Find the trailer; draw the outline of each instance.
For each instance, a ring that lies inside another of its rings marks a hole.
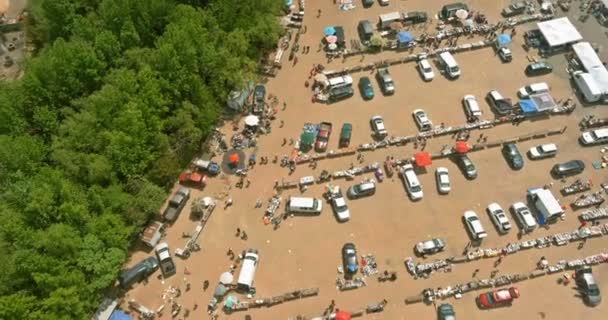
[[[160,240],[162,235],[162,231],[164,224],[157,221],[153,221],[145,228],[141,236],[140,240],[150,248],[154,248]]]

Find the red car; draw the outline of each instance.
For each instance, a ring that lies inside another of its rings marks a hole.
[[[511,287],[509,288],[505,288],[481,294],[478,298],[478,303],[481,308],[490,308],[498,306],[507,304],[511,304],[512,301],[520,296],[519,290],[515,287]]]
[[[315,146],[316,151],[321,152],[322,152],[326,151],[329,138],[331,134],[332,128],[332,124],[328,122],[321,122],[318,133],[316,141]]]

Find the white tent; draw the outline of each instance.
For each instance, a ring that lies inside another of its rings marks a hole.
[[[601,92],[608,92],[608,71],[601,61],[594,49],[592,47],[590,43],[586,42],[582,42],[576,44],[572,46],[573,50],[577,56],[581,63],[583,67],[591,76]]]
[[[582,40],[582,36],[566,16],[561,18],[555,19],[547,21],[539,22],[537,25],[543,36],[546,40],[550,47],[555,47],[577,42]]]

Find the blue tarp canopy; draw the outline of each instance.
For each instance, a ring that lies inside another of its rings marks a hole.
[[[524,99],[526,100],[521,100],[519,101],[519,105],[523,114],[530,114],[538,112],[538,108],[536,104],[533,100],[529,99]]]
[[[408,32],[399,32],[397,35],[398,42],[401,44],[406,43],[408,43],[414,40],[413,36]]]
[[[324,32],[323,30],[325,36],[335,35],[336,33],[336,31],[334,27],[332,26],[328,26],[324,28]]]
[[[132,320],[132,317],[121,310],[117,309],[115,310],[114,310],[109,319],[110,320]]]
[[[285,0],[284,2],[286,7],[290,7],[293,3],[293,0]]]
[[[511,43],[512,41],[511,36],[508,34],[499,34],[497,37],[497,44],[499,47],[503,47]]]

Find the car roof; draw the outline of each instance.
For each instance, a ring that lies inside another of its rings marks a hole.
[[[488,209],[492,211],[494,211],[501,210],[502,212],[502,209],[498,203],[492,203],[488,205]]]
[[[557,147],[556,144],[552,144],[552,143],[550,144],[543,144],[539,146],[544,152],[548,152],[557,151]]]
[[[418,62],[425,68],[430,68],[431,66],[430,62],[425,58],[426,59],[422,59]]]

